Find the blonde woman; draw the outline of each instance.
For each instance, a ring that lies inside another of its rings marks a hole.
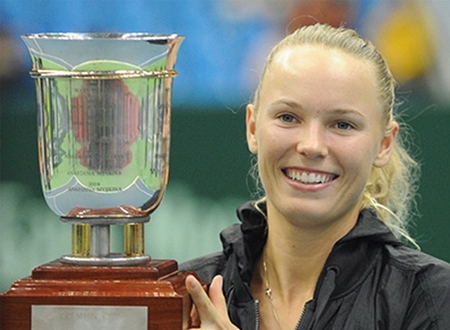
[[[185,263],[182,268],[196,271],[201,279],[211,284],[207,295],[193,277],[188,277],[186,283],[195,305],[193,327],[204,329],[391,329],[447,329],[450,325],[450,265],[418,251],[407,232],[407,221],[415,190],[417,166],[402,146],[400,127],[394,117],[394,80],[384,60],[371,43],[360,38],[354,31],[317,24],[301,28],[281,41],[269,55],[253,104],[248,105],[246,121],[248,148],[257,157],[258,171],[265,197],[259,201],[246,203],[237,210],[241,222],[224,230],[221,235],[224,248],[222,252]]]

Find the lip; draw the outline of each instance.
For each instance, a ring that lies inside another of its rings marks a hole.
[[[298,190],[312,191],[316,191],[324,189],[331,185],[340,175],[330,172],[313,169],[305,168],[291,167],[286,168],[282,168],[282,172],[291,187]]]

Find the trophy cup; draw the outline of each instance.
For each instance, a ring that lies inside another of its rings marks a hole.
[[[32,56],[33,68],[30,75],[35,78],[38,104],[38,146],[43,194],[48,205],[63,221],[72,225],[72,253],[34,269],[31,276],[14,282],[10,290],[0,296],[0,326],[1,330],[18,329],[44,330],[59,329],[71,330],[80,329],[184,329],[188,327],[191,302],[183,283],[188,273],[179,271],[175,260],[154,260],[144,253],[144,224],[149,221],[149,214],[157,208],[163,196],[168,178],[168,167],[172,78],[176,76],[174,65],[182,36],[133,33],[50,33],[21,36]],[[110,252],[111,226],[123,226],[123,252]]]

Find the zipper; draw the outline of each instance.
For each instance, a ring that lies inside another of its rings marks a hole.
[[[312,314],[311,309],[308,309],[307,306],[313,303],[313,300],[309,300],[305,305],[302,310],[299,320],[296,325],[295,330],[300,330],[304,329],[306,330],[308,325],[309,325]]]
[[[259,304],[259,300],[255,299],[254,301],[255,307],[255,330],[259,330],[260,326],[260,313]]]
[[[302,321],[303,317],[305,313],[306,306],[306,304],[303,308],[298,321],[294,329],[297,330],[301,329],[300,328],[300,325]]]
[[[307,319],[305,317],[307,306],[308,304],[312,303],[312,301],[308,301],[305,305],[302,310],[299,320],[296,325],[294,329],[295,330],[300,330],[303,328],[305,329],[309,322],[303,320]],[[259,300],[254,300],[255,312],[255,330],[259,330],[260,324],[260,315]],[[312,315],[311,312],[308,314],[308,318]],[[305,326],[301,327],[303,326],[301,325],[307,325]]]

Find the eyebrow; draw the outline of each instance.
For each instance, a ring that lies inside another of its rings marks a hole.
[[[358,111],[351,109],[339,108],[335,108],[337,109],[326,110],[327,113],[331,113],[337,115],[355,115],[362,118],[367,118],[363,114]],[[283,99],[281,99],[272,103],[271,106],[284,105],[285,105],[291,108],[304,109],[304,107],[299,103],[295,101]]]
[[[303,109],[303,107],[298,103],[294,101],[283,99],[279,99],[281,100],[277,100],[269,105],[272,105],[270,106],[282,105],[286,105],[292,108],[298,108]]]
[[[355,110],[351,109],[334,109],[329,111],[332,112],[330,113],[341,115],[355,115],[362,118],[366,118],[366,116],[359,112]]]

